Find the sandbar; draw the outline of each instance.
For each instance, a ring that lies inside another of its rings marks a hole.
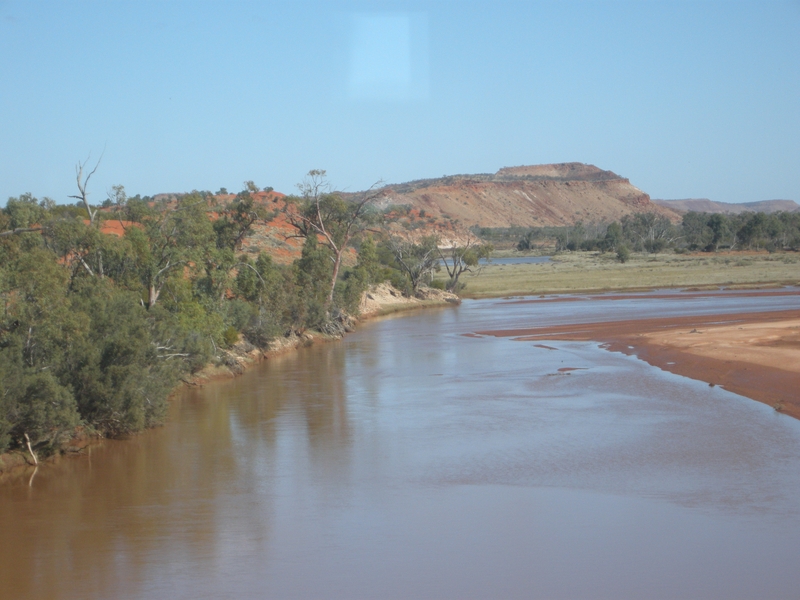
[[[601,342],[609,350],[637,356],[650,364],[671,372],[705,382],[764,403],[787,415],[800,419],[800,310],[675,317],[553,326],[537,328],[476,332],[480,334],[515,338],[521,341],[568,340]]]

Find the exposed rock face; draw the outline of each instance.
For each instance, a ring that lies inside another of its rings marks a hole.
[[[800,206],[794,200],[768,200],[744,203],[734,203],[718,202],[704,198],[700,199],[654,200],[652,201],[661,206],[666,207],[678,212],[686,212],[690,211],[699,212],[736,214],[744,212],[759,212],[770,213],[784,211],[789,212],[800,211]]]
[[[679,220],[677,213],[653,203],[646,193],[632,185],[629,180],[591,165],[579,163],[557,164],[503,168],[495,174],[460,175],[388,186],[384,190],[383,204],[410,205],[433,217],[454,220],[464,227],[552,226],[570,225],[579,222],[611,222],[631,213],[650,212],[664,215],[673,220]]]

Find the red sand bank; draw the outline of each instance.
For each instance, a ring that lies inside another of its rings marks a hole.
[[[610,350],[635,355],[653,365],[671,372],[721,386],[730,391],[765,403],[795,418],[800,418],[800,310],[789,311],[666,318],[571,325],[526,329],[477,332],[482,334],[517,338],[523,341],[566,340],[605,342]]]

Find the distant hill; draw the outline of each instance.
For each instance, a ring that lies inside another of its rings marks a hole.
[[[494,174],[456,175],[385,186],[382,190],[382,205],[409,205],[432,218],[450,220],[464,227],[556,226],[571,225],[577,222],[610,222],[635,213],[657,213],[676,221],[680,219],[678,214],[666,207],[655,204],[646,193],[615,173],[581,162],[503,168]]]
[[[636,213],[654,213],[676,222],[682,218],[678,212],[652,202],[648,194],[615,173],[590,165],[575,162],[502,168],[494,174],[453,175],[435,179],[425,179],[384,186],[378,191],[378,208],[401,207],[406,209],[388,212],[387,227],[403,235],[414,237],[436,234],[445,245],[463,239],[467,229],[473,226],[502,228],[513,227],[569,226],[581,221],[585,223],[609,223]],[[284,217],[280,215],[268,223],[258,223],[253,228],[253,235],[243,241],[243,250],[253,254],[265,249],[277,263],[289,263],[300,255],[301,243]],[[284,203],[284,195],[277,192],[259,192],[253,195],[257,202],[263,203],[269,210],[280,209]],[[208,202],[224,204],[233,200],[235,195],[212,195]],[[180,194],[159,194],[156,199],[173,203]],[[344,197],[356,195],[345,192]]]
[[[654,199],[654,203],[681,213],[692,211],[699,212],[737,214],[744,212],[760,212],[769,213],[785,211],[791,212],[800,210],[800,206],[794,200],[768,200],[744,203],[733,203],[717,202],[707,199],[678,199],[674,200]]]

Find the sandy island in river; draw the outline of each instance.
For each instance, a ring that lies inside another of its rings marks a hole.
[[[653,365],[674,373],[700,380],[765,403],[795,418],[800,418],[800,310],[680,317],[595,323],[526,329],[477,332],[481,334],[516,338],[523,341],[566,340],[605,342],[607,349],[635,355]]]

